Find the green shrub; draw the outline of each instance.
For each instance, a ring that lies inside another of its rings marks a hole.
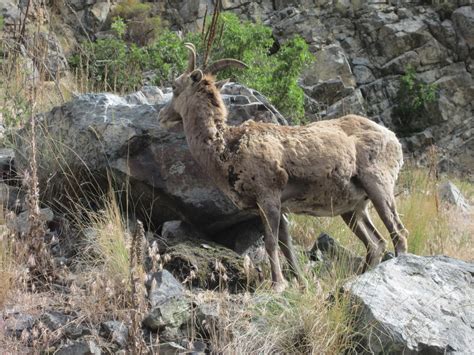
[[[447,2],[439,4],[435,7],[435,11],[439,14],[441,21],[443,21],[447,19],[450,19],[452,14],[457,7],[455,4]]]
[[[408,67],[405,71],[405,75],[401,77],[400,87],[397,96],[397,105],[394,111],[395,115],[399,118],[401,124],[400,131],[402,133],[408,133],[412,131],[416,123],[415,121],[427,114],[428,106],[436,100],[437,96],[437,86],[434,84],[427,84],[422,82],[416,78],[416,70],[412,67]]]
[[[124,36],[126,32],[126,25],[124,21],[124,19],[119,16],[114,18],[114,22],[112,23],[111,28],[116,34],[121,40]]]
[[[258,23],[242,22],[234,14],[223,14],[221,18],[225,26],[222,36],[218,35],[209,62],[222,58],[230,57],[242,60],[250,66],[247,70],[229,70],[221,72],[219,77],[232,79],[257,90],[268,97],[271,102],[287,117],[295,123],[300,123],[304,117],[304,98],[302,89],[297,85],[297,80],[304,66],[311,61],[312,57],[304,40],[297,36],[283,43],[280,48],[275,48],[275,42],[270,28]],[[138,89],[141,85],[144,71],[154,71],[156,78],[154,85],[167,85],[185,69],[187,54],[183,42],[187,41],[195,43],[199,54],[204,54],[203,42],[199,33],[188,33],[184,41],[171,31],[162,31],[152,43],[141,47],[133,43],[129,44],[122,36],[128,32],[128,25],[121,17],[117,17],[111,27],[119,38],[108,38],[84,44],[82,52],[69,60],[73,68],[84,70],[94,89],[101,90],[124,92]]]
[[[136,18],[143,18],[147,16],[151,9],[151,4],[145,3],[141,3],[140,0],[124,0],[117,4],[117,5],[113,11],[114,16],[119,16],[127,19]]]
[[[299,35],[285,42],[275,53],[275,42],[270,28],[259,23],[252,23],[247,21],[241,22],[236,15],[229,13],[220,15],[224,25],[222,37],[217,39],[212,54],[212,60],[229,57],[242,60],[249,65],[249,69],[238,71],[234,70],[223,72],[219,77],[228,77],[257,90],[268,97],[271,102],[287,117],[295,123],[300,123],[304,118],[304,97],[302,89],[297,84],[298,78],[303,69],[313,58],[306,43]],[[192,38],[187,38],[196,43],[203,53],[202,43]]]
[[[124,38],[128,41],[142,46],[153,42],[162,30],[162,23],[161,18],[157,16],[151,17],[149,16],[153,7],[148,3],[142,3],[138,0],[126,0],[119,3],[112,12],[112,18],[121,18],[127,26]]]
[[[69,61],[72,68],[84,73],[90,82],[92,89],[118,92],[123,93],[135,90],[141,87],[143,79],[143,72],[153,70],[157,74],[156,85],[166,85],[179,73],[185,69],[186,51],[181,40],[176,34],[164,31],[152,45],[140,47],[133,43],[129,44],[120,38],[108,38],[99,40],[95,42],[84,42],[81,53],[71,57]],[[124,33],[126,27],[119,17],[111,25],[118,36]]]

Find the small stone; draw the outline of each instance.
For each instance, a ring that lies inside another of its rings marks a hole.
[[[107,321],[101,324],[102,336],[108,340],[114,343],[120,347],[124,347],[128,344],[129,331],[127,326],[121,322],[117,321]]]
[[[168,342],[166,343],[161,343],[159,344],[159,348],[157,353],[162,354],[177,354],[188,353],[189,351],[190,350],[174,342]]]
[[[13,336],[20,337],[23,331],[32,329],[34,323],[34,319],[31,315],[15,312],[7,316],[4,322],[6,331],[6,333]]]
[[[14,173],[14,169],[15,153],[13,149],[7,148],[0,148],[0,177],[3,179],[7,179],[13,175]]]
[[[321,233],[316,242],[316,246],[312,248],[314,254],[314,249],[316,248],[320,250],[325,260],[329,261],[330,263],[335,262],[343,264],[351,271],[355,272],[359,271],[364,262],[363,258],[354,254],[353,252],[345,248],[329,235],[325,233]]]
[[[69,322],[70,322],[71,318],[68,316],[60,312],[54,311],[48,311],[41,315],[39,319],[42,323],[46,325],[49,329],[53,331],[58,329],[60,328]]]
[[[395,258],[395,254],[392,252],[388,251],[386,252],[385,252],[383,256],[381,261],[384,262],[392,259]]]
[[[143,322],[145,326],[152,330],[159,330],[166,327],[173,328],[178,328],[189,320],[190,316],[190,306],[187,300],[183,299],[175,299],[168,299],[153,308],[145,318]]]
[[[468,212],[471,207],[464,197],[459,189],[450,181],[449,181],[442,184],[439,188],[439,194],[441,199],[446,202],[453,205],[457,206],[460,210],[464,212]]]
[[[92,333],[91,329],[85,327],[79,324],[79,325],[74,323],[70,323],[65,327],[64,332],[65,336],[70,339],[75,340],[76,340],[83,336],[87,335],[91,335]]]
[[[10,210],[17,212],[17,213],[23,211],[25,208],[25,193],[17,187],[8,185],[4,183],[0,183],[0,204]]]
[[[21,213],[15,218],[11,220],[7,220],[7,226],[12,230],[21,235],[25,234],[29,232],[30,224],[28,219],[29,213],[26,211]],[[50,222],[54,219],[54,215],[53,211],[49,208],[40,209],[40,219],[44,222]]]
[[[207,344],[202,341],[191,341],[187,339],[186,339],[181,342],[181,343],[183,347],[187,349],[194,354],[197,353],[205,353],[207,349]]]
[[[167,270],[163,270],[149,275],[147,282],[147,286],[149,290],[149,297],[152,308],[153,307],[164,302],[168,299],[173,298],[180,298],[184,296],[184,288],[180,282]]]
[[[214,329],[217,324],[219,320],[219,307],[220,307],[218,303],[202,303],[197,306],[196,311],[196,317],[197,325],[203,330],[208,331]]]
[[[102,350],[97,346],[95,342],[91,341],[81,340],[82,341],[77,341],[62,347],[54,354],[59,355],[100,355]]]

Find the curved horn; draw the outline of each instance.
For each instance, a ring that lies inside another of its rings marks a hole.
[[[187,72],[191,72],[195,70],[196,64],[196,50],[194,44],[188,42],[183,45],[189,50],[188,65]]]
[[[241,69],[248,68],[248,65],[238,60],[234,59],[226,58],[227,59],[222,59],[214,62],[206,69],[206,73],[216,74],[217,72],[225,69],[229,67],[235,67]]]

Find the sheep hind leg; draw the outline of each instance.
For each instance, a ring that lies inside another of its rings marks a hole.
[[[361,213],[361,222],[363,223],[366,230],[371,236],[377,247],[373,255],[374,261],[378,264],[381,260],[386,249],[387,244],[385,240],[381,234],[376,228],[373,223],[368,212],[367,208],[363,208],[365,209]]]
[[[278,236],[280,220],[280,214],[281,204],[279,198],[278,200],[268,201],[264,201],[258,204],[260,214],[264,228],[264,238],[265,248],[270,260],[272,279],[272,287],[277,292],[281,292],[286,288],[287,283],[283,276],[280,264],[278,252]]]
[[[366,259],[362,269],[361,273],[364,273],[367,269],[375,264],[377,260],[374,254],[377,250],[377,246],[371,236],[367,231],[362,220],[360,215],[356,212],[352,211],[342,214],[341,216],[344,221],[357,237],[362,241],[365,246],[367,251],[366,255]]]
[[[282,214],[280,218],[279,233],[278,235],[280,248],[285,256],[290,267],[291,272],[297,279],[300,284],[303,280],[301,271],[295,255],[291,237],[289,234],[289,229],[288,220],[285,214]]]
[[[389,232],[394,248],[396,256],[407,253],[407,242],[408,232],[404,226],[397,212],[394,194],[392,185],[384,185],[378,178],[369,179],[362,181],[362,183],[379,216]]]

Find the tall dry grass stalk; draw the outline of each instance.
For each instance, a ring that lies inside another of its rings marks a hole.
[[[2,309],[12,288],[14,284],[15,264],[15,259],[13,251],[13,242],[11,233],[2,220],[2,224],[0,226],[0,286],[0,309]],[[3,214],[3,208],[1,212]]]
[[[91,231],[94,239],[89,240],[92,249],[96,251],[97,255],[94,255],[95,262],[101,265],[108,278],[113,279],[120,283],[125,283],[130,277],[130,253],[129,249],[130,237],[129,230],[127,223],[124,219],[119,205],[113,192],[106,197],[103,208],[98,212],[93,212],[89,214]]]
[[[104,197],[102,209],[96,212],[87,211],[88,215],[82,222],[82,229],[86,239],[83,259],[77,264],[78,281],[73,287],[73,295],[71,299],[71,306],[82,309],[86,321],[95,324],[113,318],[121,321],[129,327],[129,350],[135,354],[146,353],[146,345],[141,327],[141,323],[147,309],[148,304],[146,298],[144,260],[144,251],[146,247],[145,233],[142,222],[137,221],[134,232],[130,233],[132,228],[124,215],[113,190]]]
[[[141,324],[147,308],[146,293],[144,286],[144,280],[145,274],[143,269],[145,240],[145,233],[142,221],[137,221],[137,225],[134,234],[133,233],[130,249],[130,263],[129,267],[130,271],[130,311],[131,325],[129,335],[131,351],[135,354],[139,354],[146,353],[147,346],[144,340],[144,336]]]

